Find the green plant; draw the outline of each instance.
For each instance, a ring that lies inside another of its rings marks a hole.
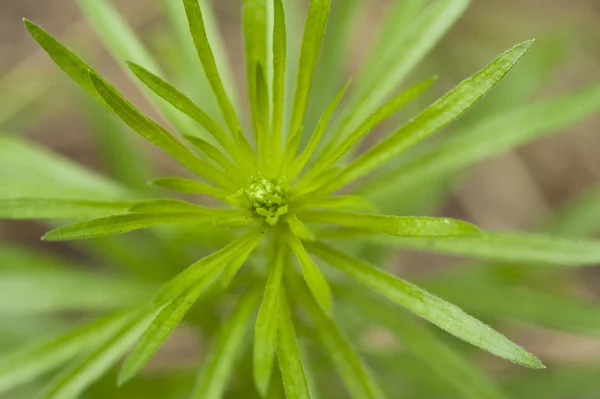
[[[405,217],[353,212],[375,207],[364,196],[332,194],[366,175],[459,117],[498,83],[529,49],[531,41],[515,46],[363,154],[342,167],[338,165],[369,132],[428,88],[434,79],[414,85],[381,105],[394,85],[420,57],[464,9],[465,1],[441,1],[429,8],[408,34],[414,45],[396,69],[374,66],[377,75],[367,75],[343,110],[340,124],[328,130],[330,120],[338,108],[349,85],[343,87],[324,111],[302,152],[298,155],[309,95],[331,3],[312,0],[306,25],[289,125],[284,129],[286,46],[283,2],[273,1],[274,15],[272,65],[269,61],[267,10],[270,1],[248,1],[243,4],[249,99],[257,156],[247,140],[216,64],[197,0],[185,0],[185,6],[193,38],[208,81],[219,104],[226,129],[160,76],[151,60],[127,63],[132,71],[156,96],[155,101],[200,155],[196,155],[162,127],[141,113],[93,69],[35,24],[25,22],[32,35],[62,69],[99,102],[112,110],[137,133],[154,143],[206,182],[179,178],[155,179],[152,184],[185,193],[208,195],[226,206],[211,208],[175,199],[136,199],[113,201],[54,198],[16,198],[0,201],[3,217],[45,219],[96,218],[53,230],[44,237],[48,240],[69,240],[112,235],[165,224],[189,224],[188,230],[203,229],[220,233],[225,226],[242,233],[228,245],[197,262],[168,282],[150,299],[17,356],[13,362],[23,370],[19,378],[26,379],[64,362],[86,347],[91,352],[54,381],[45,397],[75,397],[124,355],[133,342],[137,342],[118,375],[120,383],[128,381],[152,357],[200,295],[219,296],[232,284],[239,293],[238,304],[222,328],[198,378],[195,397],[221,397],[232,373],[236,357],[243,351],[244,333],[260,303],[256,324],[253,371],[257,388],[262,395],[277,395],[279,379],[272,377],[276,352],[287,397],[310,397],[294,325],[304,327],[301,318],[292,323],[293,309],[300,308],[308,313],[315,336],[333,356],[334,363],[353,397],[382,397],[381,390],[334,321],[330,286],[344,297],[351,286],[339,273],[325,277],[308,252],[368,287],[462,339],[503,358],[534,368],[543,367],[539,360],[497,332],[448,303],[357,258],[325,244],[324,240],[339,238],[386,240],[380,234],[412,239],[392,239],[393,244],[495,259],[562,264],[593,264],[599,260],[600,250],[595,242],[558,239],[538,235],[485,233],[468,223],[446,218]],[[596,90],[589,90],[565,100],[536,106],[540,122],[490,145],[473,134],[464,134],[411,161],[409,167],[425,174],[458,167],[514,144],[595,110]],[[107,23],[115,22],[105,4],[81,1]],[[489,397],[499,396],[482,376],[475,389]],[[201,131],[167,105],[169,104],[198,123],[206,131]],[[554,109],[564,110],[567,105],[573,107],[554,119],[545,117]],[[292,253],[298,258],[304,282],[291,264]],[[518,123],[520,115],[510,115],[510,123]],[[246,260],[254,260],[253,265],[240,270]],[[327,225],[342,226],[346,229],[329,229]],[[413,335],[422,335],[416,324]],[[320,153],[318,145],[327,140]]]

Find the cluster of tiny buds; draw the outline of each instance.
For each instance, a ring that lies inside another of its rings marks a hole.
[[[280,217],[284,215],[288,212],[287,196],[285,186],[277,179],[269,179],[259,176],[251,179],[248,185],[244,190],[244,194],[252,210],[257,214],[264,217],[270,225],[275,226],[278,222]]]

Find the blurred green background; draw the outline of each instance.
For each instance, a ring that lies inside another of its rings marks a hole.
[[[567,92],[598,81],[600,74],[600,2],[593,0],[474,0],[469,10],[414,73],[420,77],[436,72],[441,78],[431,94],[431,99],[443,93],[515,43],[531,38],[538,39],[528,58],[507,78],[514,83],[499,85],[498,92],[471,111],[464,123],[488,112]],[[3,0],[0,4],[0,131],[23,136],[92,169],[111,174],[104,157],[111,151],[93,131],[105,125],[90,119],[91,106],[84,96],[54,65],[28,35],[21,21],[24,16],[43,26],[81,54],[151,115],[157,115],[104,49],[71,0]],[[585,192],[594,189],[600,181],[600,114],[578,123],[556,135],[538,140],[519,149],[479,163],[461,175],[447,197],[440,197],[437,213],[465,219],[491,230],[526,229],[553,213],[561,204],[578,198]],[[545,374],[521,370],[487,356],[479,364],[487,373],[510,372],[524,375],[527,380],[507,382],[506,389],[518,398],[600,398],[600,328],[587,334],[575,334],[510,322],[504,330],[547,363],[561,365]],[[173,33],[166,22],[162,3],[154,0],[114,0],[115,4],[162,62],[165,69],[175,75],[179,65],[168,64],[178,50],[171,39]],[[352,24],[352,38],[343,62],[346,75],[353,76],[369,54],[389,0],[365,0]],[[39,238],[48,227],[39,223],[1,221],[0,238],[8,247],[17,244],[66,257],[81,265],[96,264],[87,252],[65,245],[39,243]],[[244,69],[238,0],[213,1],[237,85],[244,91]],[[167,346],[154,367],[187,369],[196,362],[199,350],[193,336],[183,329]],[[390,261],[395,271],[408,278],[447,267],[456,259],[438,255],[407,253]],[[600,268],[590,268],[571,273],[570,279],[558,280],[560,291],[574,294],[592,301],[600,301]],[[381,379],[393,382],[395,372],[418,375],[418,367],[409,362],[385,366],[386,358],[379,358]],[[158,170],[174,170],[173,165],[141,140],[136,140]],[[389,333],[373,325],[369,343],[378,347],[389,345]],[[575,393],[552,386],[553,372],[562,373],[555,379],[569,386],[588,387]],[[39,332],[34,326],[14,332],[14,342],[20,342]],[[430,395],[417,397],[447,398],[456,397],[436,390],[432,383]],[[343,7],[346,0],[336,0],[336,8]],[[534,75],[518,74],[526,69],[535,71]],[[2,168],[0,174],[11,174],[13,170]],[[547,393],[540,389],[547,385]]]

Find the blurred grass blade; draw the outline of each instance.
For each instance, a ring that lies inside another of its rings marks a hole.
[[[484,233],[477,227],[464,221],[446,218],[388,216],[356,213],[352,212],[328,210],[324,211],[301,211],[298,215],[301,219],[307,222],[330,223],[358,229],[374,233],[392,235],[402,237],[454,237],[458,236],[483,237]]]
[[[405,21],[409,23],[402,34],[387,36],[383,39],[390,50],[387,54],[377,53],[377,57],[382,57],[378,68],[364,75],[364,83],[359,81],[357,93],[344,110],[343,122],[335,134],[343,139],[352,131],[388,97],[414,68],[418,65],[440,40],[464,12],[469,4],[469,0],[439,0],[430,5],[413,20]],[[409,7],[421,8],[419,4],[415,6],[411,0],[403,1]],[[413,11],[402,8],[402,13],[407,15]],[[393,21],[396,25],[404,18],[403,14],[399,20]]]
[[[46,391],[40,397],[44,399],[72,399],[79,398],[82,393],[91,385],[95,382],[117,362],[126,353],[148,324],[155,314],[142,313],[136,315],[121,328],[107,341],[103,343],[91,353],[85,356],[80,360],[76,361],[74,365],[55,377]]]
[[[31,316],[35,317],[53,312],[96,311],[103,311],[121,308],[132,305],[141,300],[147,299],[151,293],[149,285],[123,276],[80,271],[63,268],[49,268],[45,270],[29,270],[23,269],[0,272],[0,316],[13,315],[22,317]]]
[[[366,367],[356,351],[335,322],[326,315],[309,294],[298,282],[294,281],[291,285],[290,294],[301,302],[315,325],[317,334],[324,348],[332,358],[334,365],[347,387],[349,395],[353,398],[384,399],[383,392],[375,380],[372,374]]]
[[[596,235],[600,231],[600,227],[597,222],[600,218],[600,191],[598,187],[593,187],[582,194],[564,204],[546,221],[542,225],[542,230],[555,234],[568,237],[572,237]]]
[[[398,169],[386,174],[374,182],[368,182],[361,192],[376,191],[378,196],[393,195],[396,187],[405,190],[427,182],[440,176],[452,174],[476,162],[504,152],[532,141],[542,136],[554,133],[569,126],[600,110],[600,84],[556,98],[518,107],[473,125],[465,131],[451,137],[440,145],[426,151]]]
[[[271,132],[271,155],[273,159],[273,164],[278,166],[282,153],[284,112],[286,87],[285,83],[287,52],[287,32],[285,11],[283,3],[283,0],[274,0],[273,47],[272,46],[273,60],[272,97],[272,109]]]
[[[300,174],[311,158],[317,149],[325,133],[331,119],[334,113],[337,109],[349,86],[352,81],[348,81],[344,87],[340,90],[323,113],[319,121],[315,130],[312,134],[306,147],[300,155],[293,162],[286,173],[288,181],[294,181],[299,174]]]
[[[284,265],[288,260],[286,246],[279,243],[273,250],[273,256],[269,259],[268,272],[268,278],[264,294],[257,318],[255,328],[253,352],[253,373],[255,385],[261,396],[265,397],[269,388],[273,367],[276,348],[276,338],[278,314],[278,302],[283,273]]]
[[[331,290],[327,281],[322,272],[309,255],[300,240],[294,234],[289,234],[288,239],[289,244],[301,265],[302,273],[311,293],[319,305],[329,317],[332,315],[332,301]]]
[[[240,124],[233,106],[224,87],[211,45],[208,35],[201,8],[198,0],[184,0],[185,9],[188,20],[189,28],[195,44],[199,58],[202,64],[208,80],[214,92],[230,132],[235,135],[240,128]]]
[[[298,66],[298,71],[290,126],[288,139],[288,143],[292,142],[295,134],[299,132],[304,123],[310,91],[312,86],[314,73],[321,50],[324,35],[331,7],[331,0],[311,0],[305,25],[303,38]],[[296,152],[297,145],[296,144],[290,153],[293,157]]]
[[[214,214],[226,212],[231,210],[212,208],[206,207],[185,201],[169,198],[164,199],[156,199],[136,202],[129,207],[129,212],[134,213],[168,213],[181,212],[185,213],[194,212],[203,214],[212,213]]]
[[[225,174],[217,170],[197,157],[192,153],[168,131],[147,117],[127,100],[112,86],[99,76],[91,72],[90,77],[97,91],[117,115],[134,130],[141,136],[160,148],[191,171],[212,183],[234,190],[237,186],[235,182]]]
[[[353,210],[372,211],[376,210],[375,205],[363,197],[357,196],[338,196],[316,197],[313,198],[309,196],[309,197],[299,199],[298,201],[294,203],[299,209],[323,209],[346,210]]]
[[[165,178],[161,178],[151,181],[149,184],[154,186],[166,188],[177,192],[189,194],[199,194],[208,195],[220,199],[226,197],[231,194],[226,191],[198,181],[189,179],[174,177],[167,177]]]
[[[0,199],[0,219],[82,219],[98,217],[126,212],[133,202],[117,202],[63,199],[41,198],[11,198],[9,199]]]
[[[298,345],[290,308],[283,287],[281,287],[279,299],[278,314],[277,345],[277,357],[287,399],[309,399],[311,398]]]
[[[600,242],[590,240],[561,238],[538,234],[499,232],[487,232],[487,237],[483,239],[471,238],[450,238],[442,240],[434,240],[415,238],[404,238],[374,237],[365,239],[376,244],[407,249],[472,257],[482,260],[505,262],[521,262],[533,264],[538,263],[565,267],[588,266],[597,265],[600,261]]]
[[[314,177],[333,164],[347,153],[364,137],[374,129],[397,112],[402,107],[416,98],[429,88],[437,79],[437,77],[432,77],[422,82],[408,88],[404,90],[377,109],[374,113],[369,116],[336,147],[330,147],[324,150],[324,155],[316,162],[308,176]]]
[[[71,161],[23,139],[7,136],[0,134],[0,170],[9,172],[0,174],[0,198],[29,197],[59,198],[80,200],[85,199],[96,201],[102,200],[111,201],[119,201],[135,199],[139,194],[114,181],[85,168]]]
[[[25,347],[12,352],[4,353],[0,360],[0,392],[6,392],[19,385],[30,382],[36,378],[41,376],[67,362],[71,359],[106,339],[120,329],[127,321],[130,315],[122,312],[118,312],[87,324]]]
[[[45,234],[42,239],[49,241],[61,241],[93,238],[125,233],[141,229],[162,225],[188,223],[210,223],[214,226],[218,225],[237,224],[245,224],[249,223],[248,217],[236,215],[229,216],[205,214],[207,213],[189,212],[159,213],[143,213],[116,215],[91,220],[71,225],[60,227]]]
[[[461,83],[456,87],[390,136],[377,144],[354,161],[337,176],[323,191],[332,192],[379,167],[397,155],[431,135],[459,117],[491,90],[495,87],[518,62],[525,54],[534,41],[530,40],[517,45],[500,56],[479,72]]]
[[[380,270],[365,262],[347,255],[323,244],[309,243],[307,248],[318,257],[349,275],[363,285],[394,302],[408,309],[458,338],[504,359],[532,368],[544,368],[544,366],[536,357],[488,326],[467,314],[457,307],[435,296],[412,284]]]
[[[386,303],[366,295],[357,296],[354,290],[344,293],[343,298],[358,313],[366,315],[388,329],[394,336],[398,338],[406,349],[424,362],[437,379],[445,381],[446,385],[462,395],[466,399],[508,399],[473,363],[452,347],[446,344],[426,327],[413,320],[402,312],[392,308]]]
[[[219,399],[223,397],[229,381],[233,375],[236,362],[242,353],[247,340],[251,319],[254,314],[260,299],[259,291],[252,291],[241,298],[232,314],[221,328],[217,334],[216,341],[210,351],[198,376],[196,388],[191,397],[199,399]]]

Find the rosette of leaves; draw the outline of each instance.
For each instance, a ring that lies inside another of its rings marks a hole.
[[[282,1],[246,0],[243,7],[250,130],[243,126],[218,62],[200,3],[196,0],[183,0],[185,15],[207,81],[221,115],[212,116],[162,77],[155,63],[138,53],[128,68],[148,89],[179,137],[141,112],[96,71],[40,27],[26,20],[26,27],[57,65],[102,105],[111,110],[133,130],[190,170],[198,179],[171,177],[156,179],[151,184],[183,193],[204,195],[213,199],[214,207],[173,199],[127,201],[51,198],[14,198],[0,201],[4,217],[26,219],[88,219],[55,229],[44,236],[47,241],[59,241],[96,238],[174,223],[208,231],[228,228],[237,235],[227,246],[198,261],[166,283],[150,299],[11,358],[14,365],[35,357],[46,360],[17,374],[22,381],[67,361],[83,349],[89,353],[59,375],[44,393],[44,398],[74,398],[119,360],[133,346],[119,373],[119,384],[129,381],[151,359],[202,293],[224,291],[230,286],[244,293],[219,333],[198,377],[192,397],[221,398],[233,376],[236,356],[242,351],[246,327],[254,322],[253,373],[257,391],[263,396],[276,397],[282,380],[287,398],[312,397],[295,331],[302,326],[295,312],[306,312],[324,349],[331,354],[335,366],[352,397],[383,398],[382,390],[336,323],[331,287],[343,294],[345,276],[382,297],[409,310],[460,339],[500,357],[530,368],[544,368],[537,358],[490,327],[451,304],[355,256],[329,242],[341,238],[391,240],[399,245],[494,259],[501,256],[531,262],[593,264],[599,260],[597,243],[556,239],[538,235],[486,233],[467,222],[445,218],[380,215],[366,196],[338,193],[371,174],[461,116],[499,83],[527,52],[533,41],[517,44],[360,155],[353,157],[355,147],[373,130],[430,87],[435,77],[416,84],[389,98],[390,92],[464,10],[467,1],[439,1],[424,10],[401,38],[408,47],[401,58],[388,51],[362,77],[349,100],[343,99],[351,84],[345,85],[327,104],[303,148],[301,144],[313,82],[332,2],[316,0],[310,2],[293,85],[284,79],[289,68],[285,9]],[[475,136],[464,135],[436,152],[411,160],[410,167],[428,173],[443,165],[453,169],[530,136],[595,110],[591,91],[580,95],[588,108],[572,111],[551,126],[541,126],[491,146],[482,143],[461,155],[459,150]],[[108,27],[121,23],[103,2],[81,1],[84,10],[93,15],[108,42],[123,40]],[[315,259],[334,268],[327,279]],[[553,109],[545,103],[538,113]],[[482,391],[495,392],[483,382]],[[274,371],[276,358],[281,376]]]

